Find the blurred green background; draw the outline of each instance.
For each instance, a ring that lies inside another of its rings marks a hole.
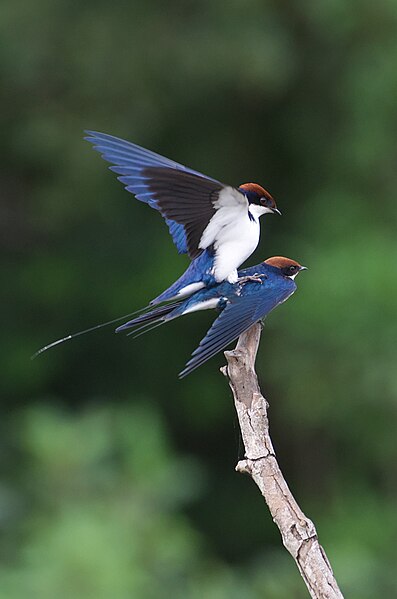
[[[39,347],[59,337],[140,308],[172,282],[186,268],[186,257],[178,256],[160,216],[129,196],[81,136],[86,127],[124,137],[235,186],[251,179],[269,188],[284,216],[263,218],[261,243],[249,264],[280,253],[301,261],[311,269],[299,277],[297,294],[268,318],[257,363],[263,390],[269,400],[272,434],[282,469],[303,510],[314,520],[341,587],[351,599],[396,597],[396,375],[397,7],[396,0],[318,1],[142,1],[3,0],[0,16],[1,227],[2,288],[0,486],[0,598],[80,599],[235,598],[305,598],[306,590],[253,483],[233,470],[242,452],[231,395],[218,369],[225,361],[220,355],[181,383],[176,376],[214,317],[200,312],[136,340],[114,335],[111,327],[66,343],[31,362],[28,357]]]

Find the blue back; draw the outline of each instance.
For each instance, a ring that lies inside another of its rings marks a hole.
[[[294,281],[288,277],[284,276],[278,268],[263,263],[256,266],[245,269],[239,272],[240,276],[253,276],[257,274],[265,274],[266,278],[262,282],[248,281],[241,283],[232,284],[224,282],[214,288],[201,290],[195,294],[181,305],[182,313],[191,303],[195,303],[216,297],[227,298],[223,306],[219,306],[222,310],[221,314],[215,321],[192,355],[184,370],[180,374],[180,378],[184,377],[239,337],[245,331],[256,322],[265,318],[267,314],[290,296],[297,289]]]

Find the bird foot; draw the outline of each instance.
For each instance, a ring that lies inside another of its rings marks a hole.
[[[245,283],[249,281],[256,282],[260,283],[260,284],[264,283],[262,279],[266,279],[268,275],[264,274],[254,274],[256,275],[245,276],[238,279],[238,283]]]

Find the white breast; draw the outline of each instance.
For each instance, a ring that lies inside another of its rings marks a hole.
[[[248,202],[245,196],[233,187],[224,187],[221,191],[217,200],[214,204],[215,213],[209,222],[202,235],[199,245],[200,249],[205,249],[212,245],[216,244],[222,231],[246,215],[248,208]]]
[[[246,196],[233,187],[225,187],[220,193],[217,201],[214,205],[216,211],[203,233],[199,247],[203,249],[213,246],[215,250],[214,266],[212,272],[218,283],[226,279],[232,283],[236,282],[238,277],[237,272],[238,267],[251,255],[258,245],[260,232],[259,217],[270,209],[257,205],[249,205]],[[248,211],[249,209],[253,218],[249,217]]]
[[[260,231],[259,220],[250,220],[247,210],[245,218],[240,218],[226,227],[220,232],[215,248],[215,257],[213,271],[214,276],[217,282],[227,279],[232,283],[236,282],[238,277],[237,270],[242,263],[253,253],[259,243]]]

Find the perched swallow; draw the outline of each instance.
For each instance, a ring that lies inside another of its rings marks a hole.
[[[224,281],[212,287],[199,290],[186,299],[160,306],[145,313],[117,328],[116,333],[130,329],[141,334],[157,326],[183,315],[196,311],[216,308],[220,313],[179,376],[183,378],[227,346],[255,323],[264,319],[269,312],[288,299],[296,290],[295,278],[299,272],[307,268],[295,261],[284,257],[272,257],[260,264],[240,271],[238,281],[234,283]]]
[[[179,280],[150,303],[154,304],[177,297],[185,297],[206,286],[219,283],[225,280],[231,283],[237,282],[237,269],[255,250],[259,242],[260,230],[259,217],[266,213],[280,213],[272,196],[260,184],[246,183],[237,188],[225,184],[132,143],[109,135],[88,130],[86,138],[111,166],[110,169],[118,174],[118,178],[135,197],[160,212],[164,218],[179,253],[187,253],[193,262]]]

